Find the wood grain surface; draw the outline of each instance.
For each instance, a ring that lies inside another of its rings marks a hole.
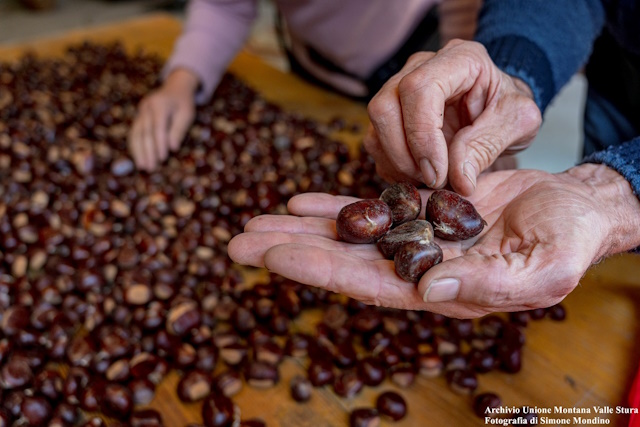
[[[524,354],[522,371],[515,375],[497,372],[481,375],[479,391],[493,391],[501,395],[505,406],[535,406],[553,410],[547,417],[572,419],[572,415],[552,413],[555,407],[575,408],[591,408],[592,413],[582,416],[589,419],[598,416],[609,421],[609,425],[622,426],[628,422],[628,415],[597,415],[593,411],[594,404],[608,407],[627,406],[626,396],[640,359],[638,320],[640,309],[640,257],[623,254],[610,259],[591,269],[582,280],[580,285],[565,301],[569,317],[564,323],[545,320],[532,323],[526,330],[527,343]],[[387,381],[377,388],[367,388],[358,396],[350,400],[338,398],[328,389],[315,389],[312,401],[299,405],[289,398],[288,381],[295,373],[304,373],[303,361],[288,358],[281,367],[281,382],[274,388],[263,391],[246,386],[234,399],[240,407],[243,418],[260,417],[270,426],[295,427],[346,426],[348,410],[360,406],[371,406],[379,392],[397,388]],[[229,69],[266,97],[286,109],[323,121],[339,116],[366,129],[367,119],[365,107],[308,85],[294,77],[271,68],[249,54],[241,53]],[[61,55],[67,46],[86,40],[97,42],[121,41],[130,52],[141,49],[167,58],[181,27],[180,22],[167,15],[150,15],[145,17],[106,26],[71,32],[49,39],[16,45],[0,46],[0,61],[14,60],[30,51],[43,56]],[[409,389],[401,390],[409,404],[409,417],[397,423],[382,421],[382,426],[479,426],[487,424],[471,413],[470,398],[453,393],[442,378],[430,379],[420,378]],[[185,405],[178,400],[175,393],[178,376],[174,371],[163,381],[151,406],[161,411],[166,426],[181,426],[189,422],[201,422],[200,404]],[[295,328],[305,330],[319,313],[310,313],[296,322]],[[355,148],[363,135],[338,135]]]

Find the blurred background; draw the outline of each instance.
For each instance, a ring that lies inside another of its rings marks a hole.
[[[0,0],[0,44],[10,44],[50,36],[76,28],[85,27],[134,18],[144,14],[162,11],[170,13],[181,20],[184,16],[184,10],[187,0]],[[529,149],[518,155],[520,168],[533,168],[556,173],[574,165],[581,157],[581,135],[582,111],[585,88],[585,82],[582,76],[576,75],[553,102],[545,116],[544,124],[536,140]],[[275,67],[286,70],[288,64],[279,49],[273,25],[274,9],[269,0],[260,0],[260,14],[245,48]]]

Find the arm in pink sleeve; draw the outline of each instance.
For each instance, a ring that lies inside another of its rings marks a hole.
[[[193,72],[197,75],[200,81],[200,87],[196,94],[196,103],[201,104],[208,101],[229,64],[243,45],[247,37],[252,23],[256,15],[256,5],[255,0],[190,0],[187,10],[187,16],[183,31],[176,43],[172,55],[163,69],[163,79],[177,68],[184,68]]]

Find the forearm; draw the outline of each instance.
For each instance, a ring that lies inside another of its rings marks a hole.
[[[192,0],[188,5],[187,16],[183,32],[175,44],[173,53],[162,72],[165,79],[175,70],[181,68],[189,71],[198,77],[199,87],[195,95],[196,102],[200,104],[206,102],[210,97],[232,59],[244,44],[252,22],[256,14],[255,0]]]
[[[553,97],[586,61],[590,53],[592,44],[604,25],[604,10],[600,0],[589,0],[552,2],[547,0],[486,0],[479,21],[476,39],[484,45],[497,66],[507,73],[525,81],[532,89],[539,108],[543,112]]]

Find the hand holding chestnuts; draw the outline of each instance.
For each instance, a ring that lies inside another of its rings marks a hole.
[[[385,258],[394,260],[395,269],[398,276],[407,281],[417,283],[426,271],[443,260],[442,248],[433,240],[435,236],[448,240],[465,240],[479,234],[486,224],[470,202],[451,191],[439,190],[432,193],[426,205],[426,220],[416,220],[421,210],[421,198],[416,188],[410,183],[396,183],[384,190],[378,200],[374,199],[361,200],[343,207],[339,213],[336,222],[336,228],[339,238],[350,243],[377,243],[378,248]]]

